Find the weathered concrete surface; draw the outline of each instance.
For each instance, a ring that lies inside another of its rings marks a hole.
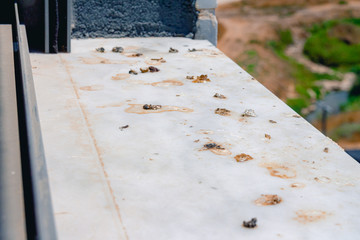
[[[360,165],[350,157],[335,143],[323,135],[208,42],[179,38],[143,38],[137,39],[97,39],[72,41],[73,50],[72,54],[45,55],[35,54],[31,55],[45,149],[58,231],[60,239],[222,239],[236,239],[257,240],[261,239],[314,240],[357,239],[360,234],[358,219],[360,212]],[[245,228],[241,225],[255,216],[258,220],[256,229]],[[160,72],[140,73],[139,68],[156,66]],[[163,105],[159,110],[143,110],[143,104]],[[113,46],[122,46],[125,50],[122,54],[110,52]],[[95,52],[94,48],[105,47],[106,53]],[[170,47],[177,49],[179,53],[168,53]],[[137,70],[138,75],[129,74],[130,69]],[[200,74],[207,74],[209,81],[204,77],[196,79]],[[214,97],[215,93],[223,94],[226,98]],[[245,109],[253,109],[256,115],[250,118],[251,112]],[[192,83],[202,79],[205,83]],[[198,51],[188,52],[195,47]],[[135,57],[137,52],[144,55]],[[186,79],[194,75],[195,79]]]
[[[195,31],[195,25],[197,16],[195,6],[195,0],[178,0],[174,1],[152,0],[120,0],[106,0],[102,1],[94,0],[73,0],[73,23],[74,27],[72,31],[72,38],[116,37],[123,37],[174,36],[184,36]]]

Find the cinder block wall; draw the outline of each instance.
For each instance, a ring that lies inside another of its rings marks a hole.
[[[216,0],[119,0],[73,0],[72,38],[120,37],[145,37],[156,36],[154,37],[180,36],[201,39],[207,39],[216,45],[217,31],[217,24],[215,16]]]

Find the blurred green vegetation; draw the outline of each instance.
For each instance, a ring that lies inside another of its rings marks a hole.
[[[342,71],[347,71],[355,65],[360,65],[360,19],[345,19],[341,20],[333,20],[325,22],[321,24],[316,24],[310,30],[311,35],[307,40],[304,47],[304,54],[308,56],[314,62],[338,69]],[[350,42],[352,38],[356,42]]]
[[[240,61],[238,61],[238,64],[244,68],[249,74],[256,76],[257,72],[257,68],[256,68],[258,64],[259,58],[257,51],[252,49],[253,50],[250,50],[246,51],[246,55],[244,60]]]
[[[360,109],[360,66],[356,65],[358,66],[354,66],[349,70],[352,72],[356,74],[357,78],[355,83],[349,93],[349,98],[348,102],[341,107],[341,110],[344,112],[357,111]]]
[[[329,133],[329,137],[335,141],[337,141],[344,138],[347,139],[352,139],[355,134],[359,135],[360,133],[360,123],[346,123],[333,130]]]
[[[339,80],[338,76],[334,75],[326,74],[313,73],[303,65],[297,62],[297,60],[286,55],[285,51],[288,46],[293,43],[293,38],[290,30],[280,30],[278,33],[279,41],[268,41],[267,43],[268,47],[272,49],[275,54],[280,58],[285,61],[289,64],[289,70],[292,76],[296,81],[295,88],[300,97],[287,100],[287,104],[298,113],[301,114],[301,109],[308,107],[311,103],[311,92],[316,96],[316,100],[321,98],[321,91],[320,87],[315,85],[316,81],[325,79],[330,80]]]

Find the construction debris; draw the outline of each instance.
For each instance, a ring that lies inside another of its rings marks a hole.
[[[143,107],[143,109],[148,110],[157,110],[163,108],[161,107],[163,106],[159,105],[145,104]]]
[[[138,73],[134,70],[131,69],[129,72],[129,74],[137,75]]]
[[[210,80],[207,75],[199,75],[201,76],[197,76],[197,78],[193,81],[191,82],[196,83],[201,83],[210,82]]]
[[[115,46],[117,47],[113,47],[112,50],[112,52],[119,53],[121,53],[125,50],[121,47]]]
[[[249,221],[243,221],[243,226],[246,228],[255,228],[257,226],[256,222],[257,224],[257,219],[255,218],[253,218]]]
[[[171,47],[170,46],[169,53],[178,53],[179,51],[178,50]]]
[[[95,49],[97,50],[95,51],[103,53],[105,52],[105,48],[101,47]]]
[[[218,93],[215,93],[215,95],[213,97],[221,99],[225,99],[227,98],[223,95]]]
[[[252,109],[246,109],[242,115],[242,117],[255,117],[258,115],[256,115],[254,110]]]
[[[231,111],[224,108],[218,108],[215,110],[215,114],[218,114],[224,116],[229,116],[231,115]]]

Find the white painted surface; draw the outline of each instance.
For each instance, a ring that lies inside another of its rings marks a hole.
[[[207,41],[197,41],[183,38],[120,39],[72,40],[73,53],[53,55],[31,54],[38,103],[59,239],[271,239],[357,239],[360,235],[358,224],[360,213],[360,198],[359,165],[338,146],[315,129],[303,119],[294,117],[294,112]],[[152,104],[172,106],[172,110],[188,108],[193,112],[176,111],[144,114],[129,113],[125,111],[131,104]],[[167,62],[156,66],[161,72],[127,75],[129,70],[148,66],[150,59],[163,57]],[[264,194],[276,194],[283,200],[279,205],[260,206],[253,202]],[[231,155],[217,155],[208,150],[203,151],[203,145],[212,141],[220,144]],[[185,76],[207,74],[211,81],[207,83],[194,83]],[[254,217],[258,218],[258,226],[253,229],[242,228],[242,222]],[[242,153],[250,154],[254,159],[246,162],[236,162],[234,156]],[[221,116],[214,113],[216,108],[225,108],[232,111],[232,116]],[[258,117],[244,118],[240,115],[247,109],[253,109]],[[123,54],[109,52],[113,46],[121,46],[126,49]],[[224,94],[228,99],[223,100],[212,97],[216,93]],[[98,53],[93,50],[104,45],[107,53]],[[168,53],[169,46],[178,49],[180,53]],[[132,53],[144,53],[142,57],[128,57]],[[177,81],[178,86],[170,85],[165,80]],[[202,51],[188,52],[189,48],[201,49]],[[123,80],[112,80],[118,74]],[[130,125],[121,131],[118,127]],[[264,138],[268,133],[272,139]]]

